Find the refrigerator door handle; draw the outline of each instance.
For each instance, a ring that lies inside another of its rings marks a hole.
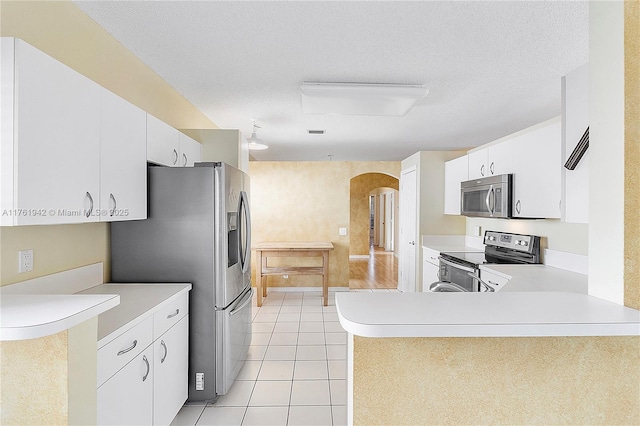
[[[250,303],[252,299],[253,293],[254,292],[253,288],[250,288],[250,291],[247,293],[246,300],[232,310],[230,311],[229,316],[232,316],[238,313]]]
[[[243,217],[245,219],[244,224],[246,224],[246,232],[239,232],[238,234],[241,239],[243,235],[245,236],[244,253],[240,253],[240,260],[242,268],[241,268],[243,273],[247,273],[249,266],[250,253],[251,247],[251,225],[249,205],[246,191],[242,191],[240,199],[239,212],[243,215],[240,219],[239,224],[242,228],[243,224]],[[238,246],[243,247],[242,241],[240,241]]]

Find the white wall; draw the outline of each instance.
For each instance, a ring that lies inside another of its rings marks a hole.
[[[589,17],[590,30],[589,93],[590,149],[589,234],[589,294],[620,304],[624,301],[624,103],[624,1],[604,2],[590,2]]]

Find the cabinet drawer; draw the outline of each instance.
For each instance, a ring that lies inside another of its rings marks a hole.
[[[150,317],[128,330],[98,350],[97,357],[97,375],[98,381],[97,385],[100,386],[107,380],[150,345],[153,340],[153,317],[149,316]]]
[[[430,263],[435,265],[439,265],[439,260],[438,258],[440,254],[440,252],[431,248],[423,247],[423,260]]]
[[[154,315],[154,339],[159,337],[186,315],[188,312],[189,307],[188,298],[188,293],[186,293],[172,301],[158,311]]]

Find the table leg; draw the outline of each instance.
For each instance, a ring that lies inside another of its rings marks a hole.
[[[256,270],[256,279],[257,301],[257,307],[261,307],[263,302],[262,281],[262,261],[263,263],[262,256],[262,251],[256,251],[258,264]]]
[[[324,306],[328,306],[328,286],[329,264],[329,253],[330,252],[327,251],[323,252],[323,290]]]

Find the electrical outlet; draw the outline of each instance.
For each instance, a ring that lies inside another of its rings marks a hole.
[[[19,251],[19,273],[23,273],[32,271],[33,269],[34,258],[32,248],[27,250],[23,250]]]
[[[346,227],[342,227],[340,228],[339,229],[339,236],[346,236],[347,234],[347,229]]]

